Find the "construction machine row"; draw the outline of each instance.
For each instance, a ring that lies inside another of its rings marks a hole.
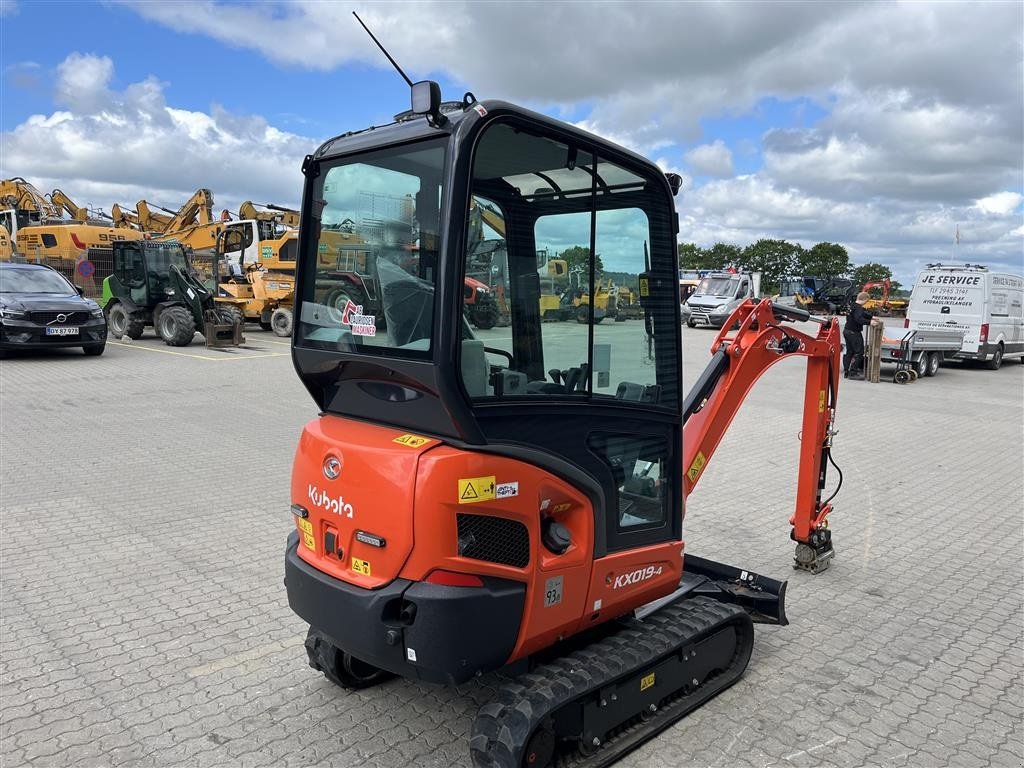
[[[114,202],[109,212],[79,204],[59,188],[46,195],[23,177],[0,180],[0,259],[41,263],[59,270],[86,295],[102,301],[115,336],[131,336],[149,324],[162,329],[149,305],[167,300],[164,291],[169,284],[166,256],[146,242],[177,244],[182,252],[171,259],[204,288],[220,317],[254,324],[287,338],[292,332],[299,211],[284,206],[243,202],[235,214],[225,209],[216,214],[213,192],[201,187],[175,210],[141,199],[133,207]],[[316,259],[322,303],[339,316],[352,308],[373,317],[380,328],[386,326],[375,267],[381,249],[396,241],[406,243],[409,259],[417,258],[415,243],[419,226],[411,199],[401,196],[359,193],[363,217],[325,224]],[[610,277],[588,280],[565,260],[539,250],[537,272],[542,288],[537,308],[544,322],[572,320],[597,324],[608,318],[618,321],[641,318],[636,277],[619,285]],[[480,330],[509,324],[507,257],[504,246],[505,224],[499,212],[483,203],[472,210],[469,239],[474,242],[474,261],[463,280],[463,309],[466,320]],[[143,277],[127,274],[141,264],[157,265],[136,318],[126,317],[131,291],[141,298]],[[185,333],[160,334],[170,344]],[[195,314],[196,329],[203,329],[205,322]]]

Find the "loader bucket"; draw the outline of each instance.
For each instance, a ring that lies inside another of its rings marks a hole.
[[[205,322],[204,333],[207,348],[236,347],[242,345],[245,341],[240,324],[218,323]]]

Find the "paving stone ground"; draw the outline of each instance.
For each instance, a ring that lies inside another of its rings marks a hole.
[[[302,644],[305,627],[287,606],[282,583],[284,541],[292,525],[287,483],[296,439],[316,410],[291,368],[287,345],[272,335],[249,331],[250,349],[215,353],[197,344],[177,354],[153,340],[110,345],[102,358],[86,358],[75,350],[0,362],[0,761],[3,766],[466,766],[466,736],[476,709],[492,694],[495,675],[451,690],[396,680],[369,691],[343,694],[306,666]],[[688,503],[687,551],[788,580],[789,627],[759,627],[752,662],[743,680],[621,762],[622,767],[1021,766],[1024,762],[1024,452],[1024,365],[1011,360],[998,372],[955,366],[911,385],[843,383],[835,455],[845,477],[832,520],[838,555],[831,570],[817,576],[792,571],[788,523],[795,487],[803,366],[785,360],[756,386]],[[698,329],[685,333],[686,380],[695,380],[714,334]]]

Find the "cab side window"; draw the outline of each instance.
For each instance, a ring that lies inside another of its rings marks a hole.
[[[478,322],[477,292],[466,290],[464,312],[471,337],[462,343],[463,386],[470,399],[553,398],[576,400],[604,398],[660,404],[662,381],[674,382],[678,351],[667,345],[655,350],[654,323],[678,323],[675,274],[656,283],[650,275],[651,224],[647,212],[655,207],[656,190],[646,178],[592,152],[587,146],[558,141],[550,136],[534,136],[525,128],[497,122],[484,132],[476,150],[463,278],[485,283],[494,313]],[[492,248],[481,248],[492,234],[500,241]],[[480,217],[491,227],[486,233],[481,230]]]

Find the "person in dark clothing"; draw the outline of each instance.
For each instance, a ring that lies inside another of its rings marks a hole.
[[[846,346],[846,352],[843,357],[844,377],[859,380],[864,379],[864,344],[863,331],[865,327],[871,324],[880,324],[880,320],[876,319],[873,314],[864,308],[863,304],[871,298],[867,292],[860,292],[847,317],[843,333]]]

